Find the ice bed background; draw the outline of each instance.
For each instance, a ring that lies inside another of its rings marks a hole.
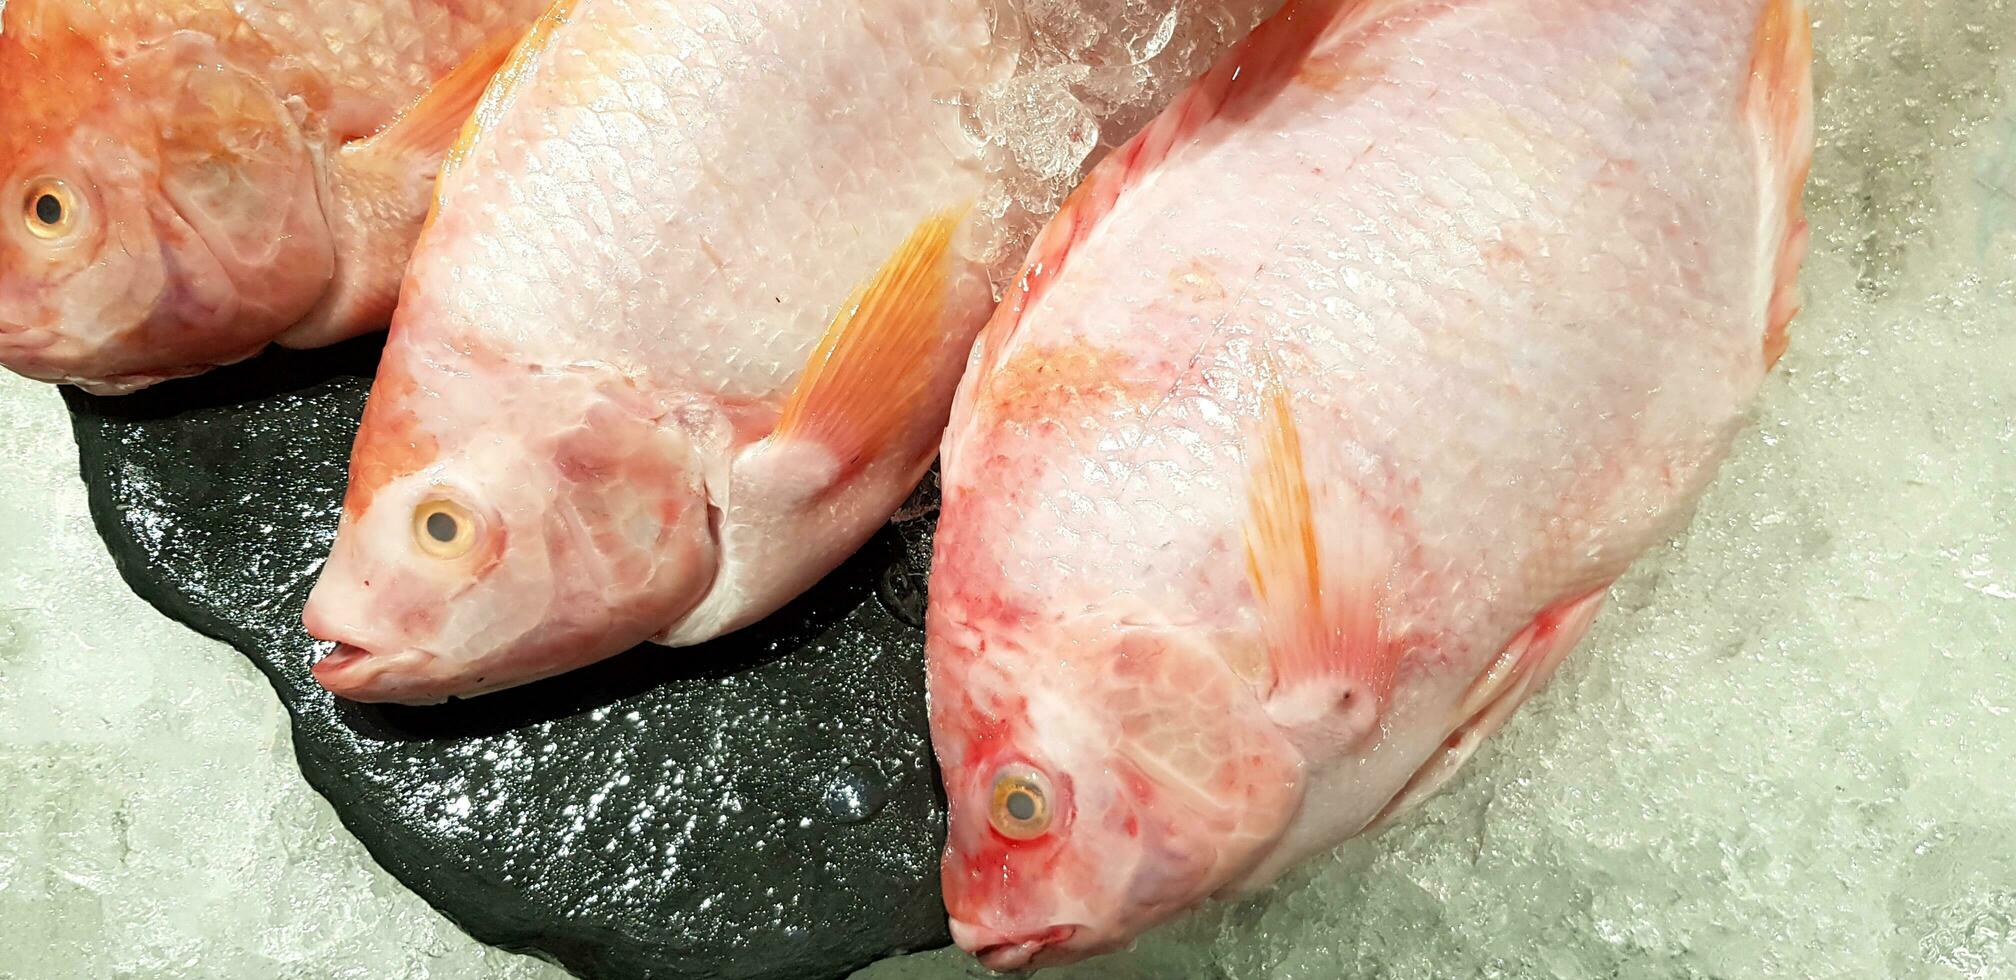
[[[1821,144],[1810,194],[1816,242],[1792,349],[1691,529],[1628,576],[1586,645],[1451,789],[1401,828],[1314,862],[1259,899],[1213,908],[1145,939],[1137,950],[1053,974],[1076,978],[1997,976],[2016,975],[2016,522],[2016,0],[1817,0]],[[89,523],[68,421],[54,392],[10,378],[0,382],[0,977],[559,977],[552,966],[479,946],[378,869],[296,771],[283,710],[248,660],[163,618],[124,588]],[[954,952],[879,964],[856,980],[901,980],[982,974]]]

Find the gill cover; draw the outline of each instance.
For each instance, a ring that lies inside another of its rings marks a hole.
[[[334,266],[334,248],[322,213],[318,166],[289,106],[246,64],[244,32],[232,33],[235,51],[206,31],[185,29],[143,39],[88,7],[15,1],[0,13],[0,207],[11,209],[0,237],[0,363],[28,376],[116,392],[243,358],[319,300]]]

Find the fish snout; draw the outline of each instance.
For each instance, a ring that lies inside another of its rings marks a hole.
[[[1027,932],[1007,932],[990,929],[952,919],[951,928],[956,943],[973,954],[985,968],[997,972],[1012,972],[1071,961],[1085,955],[1084,951],[1070,952],[1066,945],[1082,931],[1077,925],[1059,925]]]

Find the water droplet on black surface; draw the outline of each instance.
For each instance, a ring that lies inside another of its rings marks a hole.
[[[887,792],[878,775],[862,767],[850,766],[835,775],[828,785],[824,799],[828,810],[835,820],[844,823],[858,823],[872,818],[886,802]]]

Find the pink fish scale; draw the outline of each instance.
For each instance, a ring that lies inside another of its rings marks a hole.
[[[1408,3],[1299,1],[1099,172],[1038,245],[1029,289],[998,317],[945,440],[945,506],[933,591],[979,607],[998,597],[1021,613],[1011,624],[975,626],[981,638],[1057,628],[1087,671],[1113,635],[1142,627],[1199,651],[1182,692],[1147,670],[1118,692],[1009,660],[1006,683],[1093,717],[1116,711],[1146,756],[1193,762],[1174,782],[1194,783],[1229,749],[1196,693],[1225,682],[1267,710],[1234,723],[1284,738],[1301,754],[1295,794],[1308,802],[1255,816],[1256,848],[1209,886],[1251,887],[1432,793],[1577,640],[1608,583],[1685,519],[1764,377],[1765,300],[1780,286],[1781,177],[1763,160],[1747,89],[1760,19],[1776,0],[1480,0]],[[1128,897],[1131,879],[1087,882],[1082,896],[1009,888],[999,907],[966,906],[966,937],[1028,936],[1062,960],[1109,948],[1170,911]],[[1044,853],[1138,853],[1126,839],[1079,828]],[[1029,732],[1052,760],[1093,755],[1081,731]],[[954,846],[947,878],[1020,857]],[[1033,384],[1029,362],[1048,356],[1076,398]],[[1515,636],[1538,622],[1496,683],[1473,689]],[[1103,791],[1113,779],[1083,766],[1069,772],[1080,794]],[[1149,856],[1150,877],[1202,874],[1179,860]],[[1330,22],[1312,57],[1293,43]],[[934,692],[966,683],[955,670],[934,674]],[[1060,920],[1081,926],[1068,941],[1043,931]],[[968,784],[949,759],[948,787]]]

